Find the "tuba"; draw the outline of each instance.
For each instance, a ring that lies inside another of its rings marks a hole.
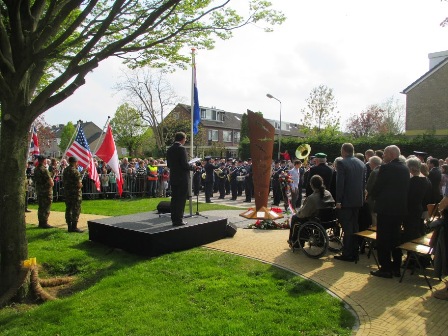
[[[306,165],[308,160],[308,158],[311,152],[311,146],[308,144],[301,144],[296,150],[295,155],[297,159],[301,159],[304,160],[304,165]]]

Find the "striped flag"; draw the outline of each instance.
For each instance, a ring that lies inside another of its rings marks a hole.
[[[121,196],[122,192],[123,179],[122,177],[121,170],[118,158],[117,150],[115,144],[110,124],[109,124],[103,141],[99,149],[97,150],[96,155],[98,157],[106,163],[112,170],[116,176],[117,186],[119,195]]]
[[[193,96],[194,94],[193,100],[194,104],[193,113],[193,133],[194,135],[198,134],[198,127],[201,120],[200,111],[199,101],[198,96],[197,82],[196,75],[196,65],[193,57]]]
[[[33,125],[31,138],[29,152],[29,156],[32,158],[39,155],[40,154],[39,145],[38,141],[37,130],[35,126],[34,127]]]
[[[78,165],[85,169],[87,169],[89,178],[93,180],[98,191],[101,191],[99,177],[94,161],[94,160],[87,141],[81,125],[79,125],[78,131],[76,135],[75,139],[71,145],[67,150],[66,154],[68,157],[73,156],[78,159]]]

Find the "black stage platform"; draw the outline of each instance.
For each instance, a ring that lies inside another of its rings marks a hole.
[[[186,218],[187,225],[173,228],[169,214],[161,217],[156,213],[150,212],[136,214],[88,221],[89,239],[115,248],[119,248],[129,252],[151,257],[175,251],[183,250],[199,246],[222,239],[229,236],[233,236],[232,232],[232,228],[228,227],[228,218],[210,217],[205,218],[201,216]]]

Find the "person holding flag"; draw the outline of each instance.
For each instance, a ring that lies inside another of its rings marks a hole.
[[[95,184],[97,190],[100,191],[101,190],[98,172],[89,146],[81,125],[79,124],[75,139],[66,152],[66,156],[70,157],[74,157],[77,159],[79,166],[88,171],[88,176]]]
[[[105,164],[107,164],[115,174],[116,179],[116,183],[118,190],[119,195],[122,196],[123,185],[123,181],[121,169],[119,162],[118,157],[117,151],[112,132],[113,131],[109,123],[108,127],[103,141],[100,147],[96,152],[96,156],[103,160]]]
[[[64,169],[63,174],[63,182],[65,198],[66,209],[65,216],[66,222],[68,226],[68,232],[82,233],[84,231],[77,228],[78,221],[81,209],[82,195],[82,184],[81,175],[78,169],[78,160],[74,155],[68,158],[69,166]]]
[[[43,156],[37,156],[38,164],[34,171],[34,181],[36,189],[38,205],[38,219],[39,223],[37,227],[46,229],[48,228],[52,228],[54,227],[48,224],[48,220],[53,197],[53,190],[54,182],[48,170],[45,166],[46,158]]]

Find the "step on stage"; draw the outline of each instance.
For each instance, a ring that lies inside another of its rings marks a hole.
[[[210,243],[224,238],[233,236],[236,232],[234,228],[228,225],[228,218],[194,216],[186,219],[187,225],[173,228],[169,214],[159,216],[159,214],[152,212],[146,212],[137,214],[93,220],[88,221],[89,237],[91,241],[98,242],[114,248],[119,248],[129,252],[151,257],[175,251],[179,251],[188,249]]]

